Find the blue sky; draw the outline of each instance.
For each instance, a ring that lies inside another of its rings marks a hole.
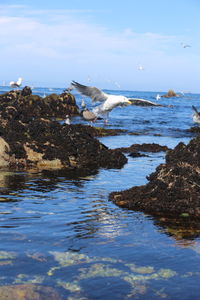
[[[183,91],[200,92],[200,0],[126,0],[122,1],[106,0],[99,1],[81,0],[66,1],[58,0],[0,0],[0,54],[1,58],[0,83],[4,80],[8,82],[22,76],[26,85],[34,86],[67,87],[72,80],[102,88],[142,91],[166,91],[171,88],[178,92]],[[183,48],[183,44],[188,44],[192,47]]]

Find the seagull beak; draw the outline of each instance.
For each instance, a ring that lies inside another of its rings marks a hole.
[[[129,105],[133,103],[129,100],[128,100],[127,104],[129,104]]]

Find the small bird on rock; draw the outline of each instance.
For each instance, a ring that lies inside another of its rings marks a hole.
[[[192,116],[194,122],[200,124],[200,114],[194,105],[193,107],[192,105],[192,110],[193,108],[194,112]]]
[[[21,86],[22,82],[23,79],[21,77],[19,78],[18,79],[15,83],[15,81],[11,81],[10,83],[10,87],[15,88],[19,88]]]
[[[66,115],[66,118],[64,123],[68,125],[72,124],[71,123],[70,116],[68,115]]]
[[[86,108],[82,111],[82,115],[83,119],[89,122],[95,122],[97,118],[97,115],[95,114],[91,111],[90,111]]]

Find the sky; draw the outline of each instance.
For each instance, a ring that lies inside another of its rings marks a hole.
[[[1,59],[0,76],[0,85],[5,81],[8,85],[10,81],[23,77],[23,85],[47,87],[68,87],[73,80],[100,88],[139,91],[167,91],[172,88],[177,92],[185,92],[200,93],[200,0],[126,0],[122,1],[110,0],[95,1],[91,0],[75,0],[71,1],[65,0],[0,0],[0,55]],[[187,44],[191,47],[183,47]]]

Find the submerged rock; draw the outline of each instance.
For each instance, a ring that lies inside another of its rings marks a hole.
[[[159,165],[154,173],[153,173],[147,178],[149,181],[146,185],[133,187],[127,190],[119,192],[114,192],[109,195],[109,199],[119,206],[135,210],[143,211],[150,214],[155,215],[167,216],[172,217],[172,216],[197,219],[200,219],[200,141],[200,137],[198,136],[190,141],[190,142],[187,146],[180,142],[174,149],[167,152],[166,159],[166,163]]]
[[[145,143],[141,144],[133,144],[129,147],[124,147],[118,148],[116,149],[122,152],[128,153],[140,151],[145,152],[152,152],[154,153],[162,151],[167,151],[171,149],[166,146],[162,146],[158,144],[152,143]]]
[[[53,288],[46,286],[39,285],[33,284],[22,284],[18,285],[14,285],[2,286],[0,288],[0,299],[3,300],[47,300],[52,299],[57,300],[61,300],[61,298],[57,292]]]

